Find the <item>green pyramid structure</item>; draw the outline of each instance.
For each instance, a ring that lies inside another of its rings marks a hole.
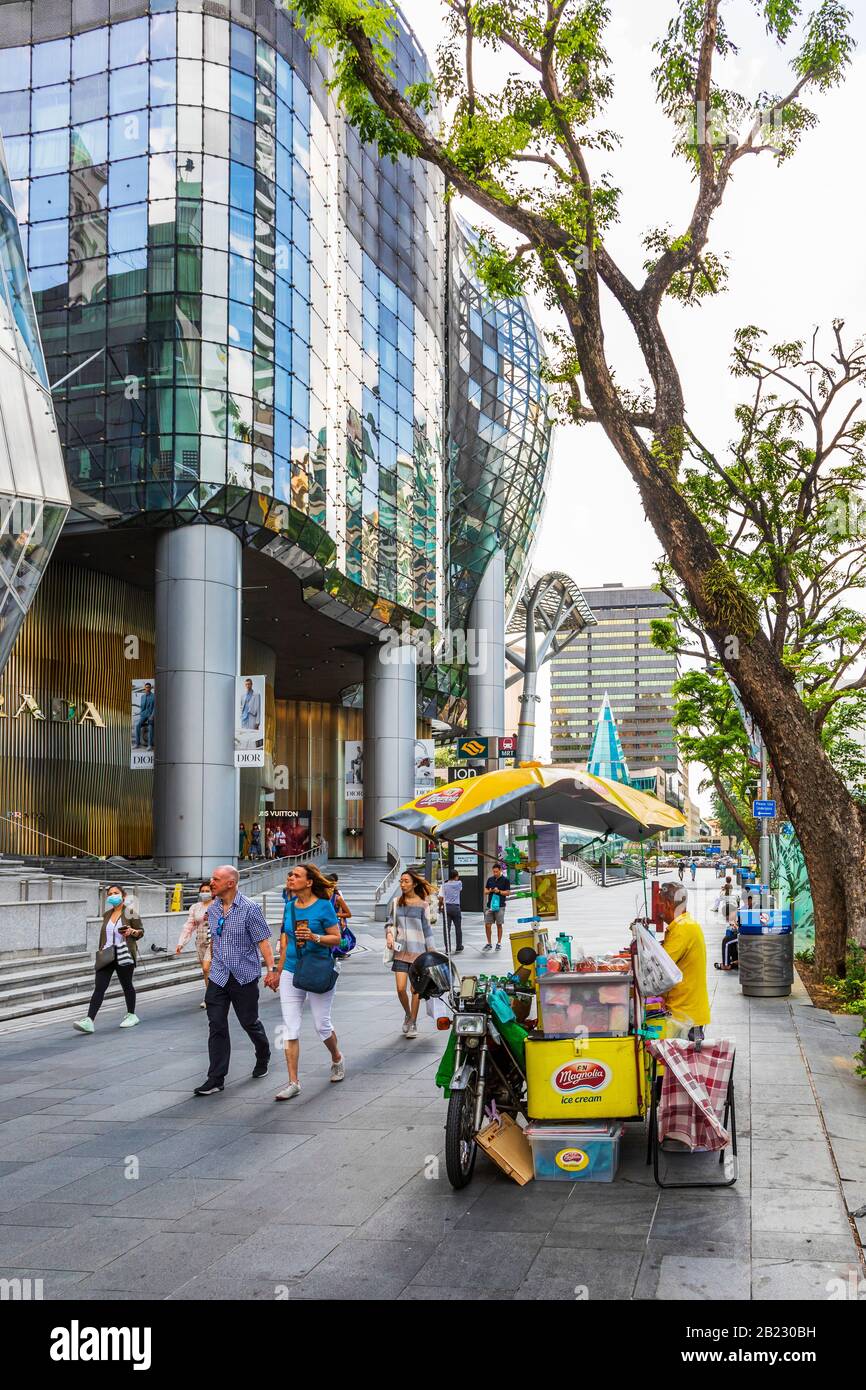
[[[605,693],[594,731],[587,767],[589,772],[627,785],[631,779],[607,692]]]

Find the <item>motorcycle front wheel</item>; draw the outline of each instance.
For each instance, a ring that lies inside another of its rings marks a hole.
[[[446,1123],[445,1152],[447,1177],[456,1191],[468,1185],[472,1177],[477,1155],[475,1139],[474,1119],[477,1088],[473,1085],[450,1095]]]

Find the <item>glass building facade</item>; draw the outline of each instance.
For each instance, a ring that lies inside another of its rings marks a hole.
[[[491,554],[502,547],[506,557],[506,606],[513,609],[530,565],[532,548],[544,506],[550,461],[551,427],[548,415],[548,391],[542,379],[543,343],[525,298],[491,301],[475,276],[469,252],[476,238],[471,229],[455,217],[450,228],[450,277],[448,339],[449,434],[451,449],[449,529],[449,609],[451,626],[458,628],[465,623],[469,607]]]
[[[299,577],[306,605],[373,638],[387,625],[461,629],[491,553],[505,549],[508,606],[517,600],[544,503],[550,443],[541,338],[525,300],[490,302],[474,274],[467,249],[474,234],[446,209],[442,175],[421,161],[381,159],[343,119],[327,89],[329,57],[311,50],[278,0],[0,0],[0,122],[44,348],[72,497],[72,526],[133,530],[211,523],[234,530],[247,551],[257,549]],[[458,723],[465,713],[465,666],[445,664],[419,668],[419,712]],[[409,27],[399,20],[393,62],[400,86],[428,76],[427,61]]]
[[[51,381],[74,373],[54,396],[76,509],[115,524],[179,525],[196,518],[217,522],[296,568],[297,552],[313,558],[324,591],[351,609],[388,620],[398,609],[430,624],[441,621],[443,594],[443,408],[444,210],[440,175],[419,163],[378,161],[339,116],[326,89],[326,55],[314,58],[285,11],[271,0],[40,1],[0,5],[0,116]],[[400,32],[394,60],[401,85],[426,75],[426,60],[408,30]]]
[[[13,196],[0,141],[0,667],[2,671],[50,557],[68,509],[69,495],[33,302],[29,288],[22,244],[13,204]]]

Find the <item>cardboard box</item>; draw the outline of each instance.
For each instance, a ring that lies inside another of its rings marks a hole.
[[[509,1115],[505,1114],[490,1123],[476,1135],[476,1142],[498,1167],[521,1186],[532,1180],[534,1175],[532,1151],[522,1129]]]

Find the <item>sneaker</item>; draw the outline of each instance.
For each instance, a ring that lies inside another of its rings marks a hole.
[[[73,1022],[74,1029],[86,1034],[93,1034],[95,1030],[93,1021],[88,1018]]]
[[[461,953],[463,952],[465,948],[461,945],[457,947],[456,947],[454,952],[452,953],[454,954]]]
[[[483,952],[490,952],[492,949],[492,945],[488,941],[483,948]]]
[[[340,1061],[333,1063],[330,1069],[330,1081],[335,1083],[343,1081],[345,1074],[344,1066],[345,1058],[341,1055]]]
[[[258,1079],[267,1075],[269,1070],[269,1059],[262,1062],[257,1062],[253,1070],[252,1075],[253,1079]]]
[[[200,1003],[199,1008],[202,1009],[206,1009],[206,1003],[203,999]]]
[[[300,1092],[300,1084],[297,1082],[290,1082],[285,1088],[277,1093],[274,1098],[277,1101],[287,1101],[297,1096]]]
[[[405,1015],[401,1030],[403,1035],[407,1035],[411,1024],[411,1015]]]
[[[498,953],[502,948],[502,943],[498,942],[495,947],[495,949]]]
[[[224,1088],[224,1083],[218,1081],[214,1082],[207,1080],[193,1091],[196,1096],[208,1096],[217,1093],[222,1092]]]
[[[417,1024],[410,1019],[408,1027],[404,1030],[407,1038],[417,1038]]]
[[[122,1028],[130,1028],[140,1024],[140,1019],[133,1013],[128,1013],[119,1025]]]

